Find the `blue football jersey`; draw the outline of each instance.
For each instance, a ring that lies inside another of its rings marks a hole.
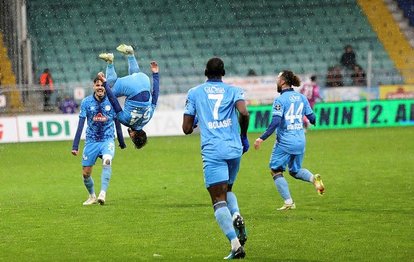
[[[210,158],[231,159],[242,156],[242,147],[240,135],[237,110],[235,105],[237,101],[244,100],[244,93],[242,89],[228,85],[220,81],[207,81],[207,82],[191,89],[188,91],[184,114],[188,115],[197,116],[201,135],[201,145],[202,155]]]
[[[113,94],[117,97],[126,96],[123,111],[119,112],[117,117],[121,123],[125,124],[135,130],[141,130],[149,121],[152,117],[154,113],[156,105],[152,104],[151,89],[150,79],[145,73],[139,72],[123,77],[117,79],[112,89]],[[135,101],[130,99],[144,91],[149,91],[149,98],[148,102],[143,102]]]
[[[81,103],[81,107],[79,117],[87,118],[86,141],[96,141],[94,142],[104,141],[110,139],[114,139],[115,135],[114,126],[114,119],[116,118],[116,114],[106,96],[105,97],[102,102],[98,101],[93,94],[83,99]]]
[[[272,114],[282,117],[281,122],[277,129],[277,138],[278,146],[286,152],[290,154],[300,154],[304,153],[306,143],[303,125],[303,116],[313,113],[307,98],[303,95],[291,89],[283,92],[280,96],[276,98],[273,104]]]

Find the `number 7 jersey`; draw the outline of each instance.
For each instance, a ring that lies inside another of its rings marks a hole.
[[[241,143],[236,102],[240,100],[244,100],[244,91],[240,88],[231,86],[224,83],[220,80],[208,80],[207,82],[191,89],[188,91],[184,114],[186,115],[197,116],[201,135],[201,150],[204,157],[224,159],[232,159],[242,156],[242,147]]]

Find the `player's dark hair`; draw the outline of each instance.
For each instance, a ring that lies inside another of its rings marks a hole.
[[[140,149],[146,145],[147,141],[147,136],[145,131],[143,130],[137,130],[133,131],[135,132],[134,136],[131,137],[131,139],[137,149]]]
[[[93,83],[96,83],[97,81],[101,81],[101,80],[98,76],[94,78]]]
[[[206,75],[208,79],[221,79],[221,77],[225,75],[224,63],[223,60],[217,57],[212,57],[214,58],[209,59],[206,65],[205,73],[205,77]]]
[[[313,75],[310,77],[311,81],[316,81],[317,77],[318,76]]]
[[[284,71],[283,71],[281,76],[285,79],[286,83],[290,86],[294,86],[299,87],[300,85],[300,81],[299,77],[295,75],[292,71],[286,70]]]

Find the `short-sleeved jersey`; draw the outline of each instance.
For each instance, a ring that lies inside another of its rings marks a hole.
[[[229,159],[240,157],[242,153],[242,147],[239,128],[238,117],[236,110],[236,102],[240,100],[244,100],[244,93],[242,89],[228,85],[220,81],[207,81],[207,82],[191,89],[188,91],[184,114],[193,116],[197,116],[201,135],[201,148],[203,156],[212,158]]]
[[[277,138],[278,146],[286,152],[290,154],[300,154],[304,153],[306,141],[303,126],[303,119],[304,115],[309,115],[313,112],[306,97],[292,89],[290,89],[282,92],[280,96],[276,98],[273,104],[272,114],[281,117],[281,122],[277,129]]]
[[[79,117],[87,119],[86,141],[96,142],[103,141],[110,139],[114,139],[114,119],[116,118],[116,114],[111,104],[106,96],[101,102],[96,99],[93,94],[83,99],[81,103],[81,107]]]
[[[120,122],[125,125],[130,127],[135,130],[141,130],[149,121],[152,117],[156,106],[152,104],[151,89],[150,79],[145,73],[139,72],[123,77],[117,79],[112,89],[113,94],[117,97],[126,96],[125,102],[124,106],[123,111],[119,112],[117,116]],[[149,91],[149,98],[148,102],[141,102],[130,99],[144,91]]]

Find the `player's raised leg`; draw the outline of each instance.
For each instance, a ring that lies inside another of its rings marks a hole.
[[[140,69],[136,59],[133,47],[129,45],[122,44],[117,47],[117,49],[118,51],[127,56],[128,62],[128,74],[131,75],[134,73],[136,73],[140,72]]]
[[[106,79],[105,79],[111,88],[114,85],[117,78],[117,74],[115,70],[114,63],[113,65],[114,55],[111,53],[101,53],[99,56],[99,58],[107,62],[106,72],[105,75]]]

